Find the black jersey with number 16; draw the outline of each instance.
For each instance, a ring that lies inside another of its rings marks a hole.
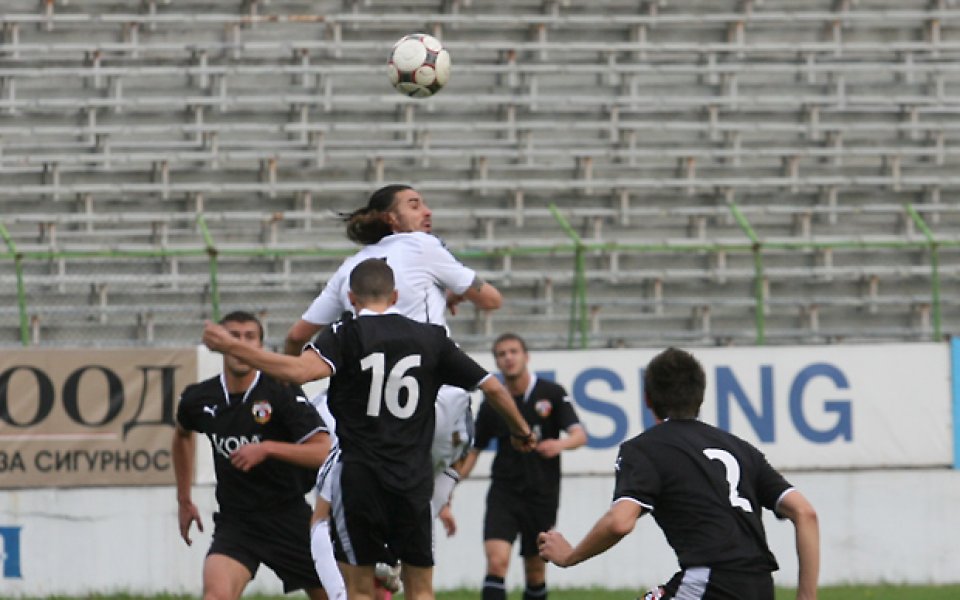
[[[394,311],[379,314],[364,310],[355,318],[344,318],[319,334],[312,346],[334,370],[328,393],[328,406],[336,421],[343,462],[362,462],[374,468],[383,486],[404,493],[431,493],[433,477],[430,455],[435,423],[434,405],[439,387],[444,383],[472,390],[490,375],[451,341],[443,327],[416,322]]]

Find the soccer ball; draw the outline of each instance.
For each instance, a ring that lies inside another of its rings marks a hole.
[[[389,80],[398,92],[411,97],[422,98],[431,96],[440,90],[449,81],[451,64],[449,53],[435,37],[421,33],[413,33],[405,36],[395,43],[391,51],[387,66]]]

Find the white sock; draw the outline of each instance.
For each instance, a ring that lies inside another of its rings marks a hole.
[[[329,530],[329,523],[326,519],[315,522],[311,530],[311,551],[316,571],[330,600],[347,600],[345,584],[336,562]]]
[[[442,472],[436,475],[434,485],[434,493],[431,502],[432,517],[436,519],[440,511],[450,500],[454,487],[459,481],[459,476],[455,470],[449,467]]]

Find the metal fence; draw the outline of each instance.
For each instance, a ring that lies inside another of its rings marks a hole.
[[[156,311],[167,311],[166,322],[195,323],[204,318],[219,319],[225,302],[224,281],[243,284],[240,298],[247,303],[271,303],[276,313],[277,295],[290,291],[292,277],[269,273],[268,263],[292,259],[323,259],[334,265],[351,250],[325,250],[314,248],[238,248],[218,246],[202,214],[197,214],[198,236],[196,245],[187,247],[126,250],[21,251],[1,221],[0,232],[7,247],[0,260],[12,262],[16,289],[16,319],[19,342],[22,346],[40,345],[39,314],[61,311],[91,323],[89,330],[77,343],[95,343],[107,320],[128,324],[130,338],[152,343],[162,343],[154,331]],[[738,299],[739,304],[752,306],[753,330],[749,344],[767,344],[769,289],[765,265],[771,253],[799,251],[920,251],[929,259],[924,279],[930,282],[922,300],[929,308],[929,323],[922,337],[939,341],[943,334],[943,307],[941,301],[941,249],[960,248],[960,240],[934,233],[912,204],[903,205],[904,216],[913,222],[920,234],[893,239],[761,239],[735,203],[728,204],[729,210],[743,232],[743,241],[705,242],[696,240],[625,243],[584,241],[555,206],[549,207],[569,241],[537,246],[506,245],[486,250],[463,250],[453,252],[464,261],[495,261],[522,256],[549,256],[557,271],[566,271],[571,297],[554,303],[570,310],[566,328],[566,347],[590,346],[592,309],[587,263],[589,257],[604,254],[641,255],[676,255],[692,253],[721,253],[753,260],[752,297]],[[100,267],[114,270],[113,287],[127,293],[128,302],[109,305],[104,290],[92,285],[84,290],[83,276],[37,279],[47,283],[31,284],[29,274],[57,264],[75,264],[100,260],[107,262]],[[301,297],[292,298],[283,319],[291,323],[324,282],[300,282]],[[162,262],[187,260],[193,271],[161,274],[144,272],[144,258]],[[224,262],[240,260],[245,272],[225,275],[222,268]],[[157,304],[151,298],[160,287],[176,301]],[[72,283],[88,297],[82,306],[67,290]]]

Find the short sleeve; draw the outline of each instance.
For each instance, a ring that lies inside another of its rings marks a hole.
[[[343,274],[342,266],[327,283],[321,292],[313,301],[300,318],[304,321],[318,325],[327,325],[337,320],[344,310],[349,310],[350,307],[344,307],[342,302],[343,294],[342,288],[346,280]]]
[[[191,402],[188,395],[190,389],[188,386],[184,391],[179,400],[176,415],[176,422],[185,429],[194,431],[198,431],[194,418],[195,411],[190,410]]]
[[[343,359],[342,346],[337,334],[340,329],[341,323],[335,323],[333,326],[326,328],[317,335],[314,341],[305,347],[315,350],[330,366],[336,373],[343,364]]]
[[[286,395],[282,403],[283,409],[279,415],[283,422],[284,426],[290,433],[291,440],[300,443],[314,434],[321,431],[326,431],[326,427],[318,411],[309,401],[299,388],[295,386],[287,386],[280,384]]]
[[[458,294],[465,292],[473,282],[476,277],[476,272],[459,262],[442,243],[439,239],[434,236],[425,234],[423,246],[423,264],[430,266],[431,273],[442,287]]]
[[[491,440],[497,437],[496,419],[498,418],[494,410],[487,401],[483,401],[480,406],[475,422],[475,430],[474,434],[473,447],[478,450],[486,449],[490,444]]]
[[[615,465],[615,488],[613,500],[625,499],[632,499],[648,510],[653,510],[661,488],[661,482],[659,474],[651,461],[635,444],[624,443],[620,445],[620,450]]]
[[[776,504],[786,490],[790,489],[792,485],[777,471],[769,464],[765,457],[760,451],[756,450],[757,460],[757,474],[755,483],[757,498],[762,506],[775,512]]]
[[[561,386],[562,397],[556,401],[556,413],[557,422],[561,430],[567,430],[572,426],[581,423],[571,401],[565,390]]]
[[[468,390],[473,390],[489,375],[487,371],[466,354],[451,340],[443,333],[442,338],[439,362],[442,382],[451,385]]]

